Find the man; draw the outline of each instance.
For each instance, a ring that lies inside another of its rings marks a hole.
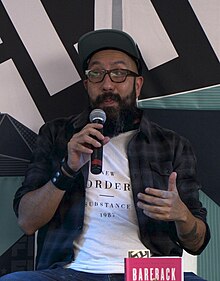
[[[128,34],[115,30],[99,30],[83,35],[79,41],[79,53],[86,76],[84,83],[91,102],[90,108],[78,116],[54,120],[44,125],[40,130],[35,150],[23,184],[15,196],[14,205],[20,227],[29,235],[38,231],[38,243],[36,265],[37,271],[16,273],[3,277],[2,280],[124,280],[124,260],[129,250],[149,250],[152,256],[180,256],[183,249],[193,254],[200,254],[209,241],[209,229],[206,223],[206,211],[202,206],[198,198],[199,185],[196,180],[195,169],[195,157],[188,141],[171,131],[162,128],[148,120],[136,106],[136,100],[140,94],[143,83],[140,55],[137,46]],[[98,175],[90,173],[90,159],[94,149],[100,148],[103,144],[103,171]],[[95,108],[103,109],[107,117],[105,124],[91,123],[88,118],[89,114]]]

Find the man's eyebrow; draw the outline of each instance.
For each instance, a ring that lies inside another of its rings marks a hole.
[[[95,61],[89,62],[90,67],[96,65],[101,65],[103,64],[99,61],[97,60],[93,60]],[[117,60],[119,61],[115,61],[110,64],[112,65],[116,65],[121,64],[126,65],[125,61],[121,60]]]

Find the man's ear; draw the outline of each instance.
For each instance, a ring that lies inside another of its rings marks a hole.
[[[138,98],[141,92],[142,87],[144,82],[144,80],[143,76],[140,76],[136,78],[136,85],[135,83],[136,91],[136,98]]]
[[[87,92],[88,88],[88,80],[83,80],[83,84],[85,89],[86,89]]]

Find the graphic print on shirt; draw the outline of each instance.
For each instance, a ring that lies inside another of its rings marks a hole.
[[[128,163],[124,141],[122,141],[126,134],[123,134],[119,136],[111,139],[110,143],[104,146],[103,151],[103,170],[101,174],[97,175],[90,174],[87,184],[86,194],[86,209],[89,209],[89,213],[93,213],[98,218],[107,219],[113,221],[117,218],[124,219],[128,218],[130,219],[132,215],[132,211],[135,212],[134,207],[132,191],[129,174]]]

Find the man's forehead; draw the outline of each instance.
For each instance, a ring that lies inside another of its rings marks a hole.
[[[107,63],[113,65],[123,64],[125,65],[132,64],[130,65],[135,64],[134,60],[128,55],[122,51],[110,49],[106,49],[108,50],[103,50],[99,51],[94,54],[93,54],[88,63],[89,65],[90,66],[98,64]]]

